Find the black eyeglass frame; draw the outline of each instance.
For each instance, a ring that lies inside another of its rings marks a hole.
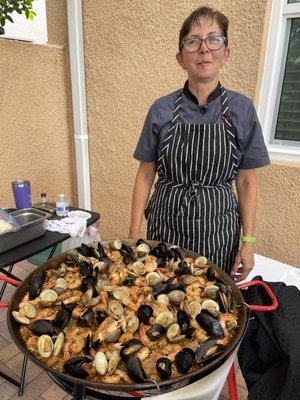
[[[216,51],[220,50],[223,46],[227,46],[228,43],[226,37],[221,35],[211,35],[204,39],[203,38],[193,37],[187,37],[182,40],[180,52],[183,48],[189,53],[193,53],[199,51],[204,41],[207,47],[210,51]],[[223,42],[220,48],[216,49],[211,49],[207,44],[207,39],[212,37],[216,37],[224,39],[223,40]],[[199,40],[199,45],[197,49],[193,51],[188,51],[184,46],[185,41],[190,40],[190,39],[194,39]]]

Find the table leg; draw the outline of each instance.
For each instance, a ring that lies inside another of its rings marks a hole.
[[[23,359],[21,374],[20,382],[19,387],[18,395],[21,396],[22,396],[24,391],[25,379],[27,364],[28,360],[26,356],[24,356]]]
[[[49,254],[48,259],[48,260],[51,259],[57,247],[57,244],[53,246]]]
[[[73,400],[84,400],[85,398],[85,387],[81,385],[75,384],[74,383],[73,394]]]
[[[13,268],[14,264],[13,264],[9,266],[8,271],[7,271],[3,269],[2,268],[1,273],[2,273],[7,276],[11,278],[16,280],[21,281],[21,280],[12,274],[11,273],[11,272]],[[2,285],[0,292],[0,300],[1,300],[5,291],[7,284],[7,282],[3,282]]]
[[[0,376],[4,378],[4,379],[8,381],[14,385],[19,387],[19,382],[14,379],[6,374],[4,372],[0,371]]]
[[[8,271],[7,272],[4,268],[0,270],[0,272],[12,279],[16,280],[20,282],[22,281],[21,279],[16,276],[12,274]],[[13,267],[13,265],[9,267],[12,269]]]

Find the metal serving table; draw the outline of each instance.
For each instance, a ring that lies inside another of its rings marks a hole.
[[[50,248],[51,250],[48,259],[51,259],[55,251],[58,244],[70,238],[69,234],[62,234],[62,233],[46,231],[44,235],[40,237],[1,254],[0,255],[0,272],[10,278],[18,281],[22,281],[18,277],[12,274],[13,265]],[[21,377],[19,382],[1,371],[0,372],[0,376],[15,385],[19,387],[19,396],[23,395],[27,362],[27,358],[24,356],[22,367]],[[84,210],[77,208],[70,208],[70,211],[77,210],[88,211],[92,215],[87,221],[87,227],[99,220],[100,214],[95,212]],[[0,301],[4,293],[7,283],[3,282],[0,292]],[[57,215],[52,215],[47,219],[58,219]]]

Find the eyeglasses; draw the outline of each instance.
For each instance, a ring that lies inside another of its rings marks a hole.
[[[196,37],[191,37],[183,39],[182,44],[183,48],[188,52],[191,53],[195,52],[199,50],[202,44],[204,41],[208,49],[212,51],[216,51],[220,49],[225,45],[226,45],[227,41],[225,37],[217,35],[218,36],[208,36],[208,37],[204,39]]]

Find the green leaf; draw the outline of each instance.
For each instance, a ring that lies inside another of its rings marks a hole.
[[[14,22],[11,16],[10,15],[6,15],[6,19],[12,23],[14,23]]]
[[[5,33],[5,31],[3,27],[1,25],[0,28],[0,35],[6,34]]]
[[[29,20],[32,20],[30,21],[34,20],[34,18],[36,14],[30,10],[29,13],[29,17],[28,15]]]
[[[3,16],[0,17],[0,22],[1,26],[4,26],[6,21],[6,18]]]
[[[22,14],[22,10],[18,8],[16,8],[15,11],[20,14]]]

